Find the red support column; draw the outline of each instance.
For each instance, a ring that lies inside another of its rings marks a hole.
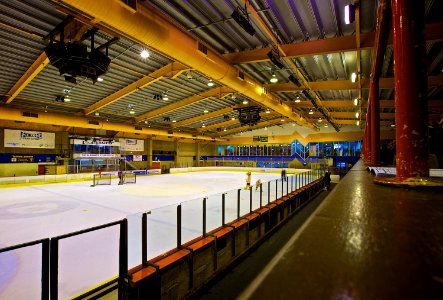
[[[370,125],[371,123],[371,137],[370,135],[371,143],[371,165],[379,165],[380,161],[380,114],[379,91],[379,84],[378,80],[371,80],[370,85],[370,94],[369,98],[371,102],[370,106],[371,114]]]
[[[429,177],[428,156],[428,143],[427,128],[428,122],[427,99],[427,83],[426,68],[424,63],[425,53],[424,28],[424,1],[398,0],[392,0],[392,13],[395,68],[395,108],[396,130],[396,175],[398,180],[404,180],[415,176]]]

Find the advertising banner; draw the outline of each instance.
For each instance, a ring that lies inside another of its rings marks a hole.
[[[123,151],[144,151],[144,140],[134,139],[125,139],[121,138],[119,139],[120,143],[120,150]]]
[[[16,130],[4,129],[4,147],[23,148],[36,148],[55,149],[55,133],[44,132],[32,131],[20,130]]]
[[[133,161],[143,161],[143,155],[133,155]]]

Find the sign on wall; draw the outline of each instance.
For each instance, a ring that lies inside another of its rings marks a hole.
[[[253,142],[268,142],[268,136],[253,136]]]
[[[123,151],[144,151],[144,140],[134,139],[125,139],[121,138],[120,140],[119,138],[120,144],[120,150]]]
[[[16,130],[4,129],[4,147],[25,148],[36,148],[55,149],[55,133],[44,132],[32,131],[20,130]]]

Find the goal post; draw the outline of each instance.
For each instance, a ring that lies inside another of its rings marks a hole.
[[[111,185],[111,174],[94,174],[93,177],[93,184],[90,186],[103,185]]]
[[[137,177],[136,173],[129,172],[125,172],[124,174],[123,172],[123,184],[136,183],[136,177]]]

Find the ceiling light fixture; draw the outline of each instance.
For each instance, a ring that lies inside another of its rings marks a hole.
[[[172,123],[176,123],[177,122],[174,118],[174,120],[172,120]]]
[[[357,119],[356,125],[359,126],[360,125],[360,121],[358,120]]]
[[[128,112],[131,114],[135,114],[135,113],[134,109],[132,109]]]
[[[355,8],[353,4],[349,4],[345,6],[344,11],[344,18],[345,24],[351,24],[355,19]]]
[[[355,98],[354,101],[354,106],[357,106],[358,104],[358,98]]]
[[[314,114],[313,110],[311,108],[309,112],[310,115]]]
[[[356,112],[355,117],[358,118],[359,118],[360,115],[359,112]]]
[[[264,130],[268,130],[267,126],[266,128],[265,126]]]
[[[354,84],[355,83],[357,78],[357,75],[354,71],[351,75],[351,80]]]
[[[205,128],[206,127],[205,124],[201,124],[203,125],[200,127]]]
[[[277,78],[275,73],[273,73],[271,79],[270,77],[270,82],[273,83],[277,83],[278,82],[278,78]]]
[[[284,122],[286,120],[282,119],[281,118],[281,122]]]
[[[207,85],[211,87],[214,86],[214,82],[212,80],[211,78],[207,84]]]
[[[226,132],[227,130],[225,127],[223,131]]]
[[[270,113],[270,110],[268,108],[265,113],[268,114]]]
[[[210,112],[206,109],[202,112],[206,113]]]
[[[166,101],[167,100],[169,100],[167,93],[164,93],[162,99]]]
[[[102,82],[103,80],[103,78],[99,77],[97,79],[98,82]]]
[[[235,117],[232,117],[231,120],[235,120]]]
[[[64,98],[64,102],[70,102],[71,100],[69,95],[65,95]]]
[[[101,114],[99,112],[95,112],[95,116],[99,116]]]
[[[244,104],[248,104],[248,100],[245,99],[245,101],[244,99],[242,103]]]
[[[149,57],[150,56],[149,52],[145,49],[143,49],[140,54],[141,57],[145,59]]]

